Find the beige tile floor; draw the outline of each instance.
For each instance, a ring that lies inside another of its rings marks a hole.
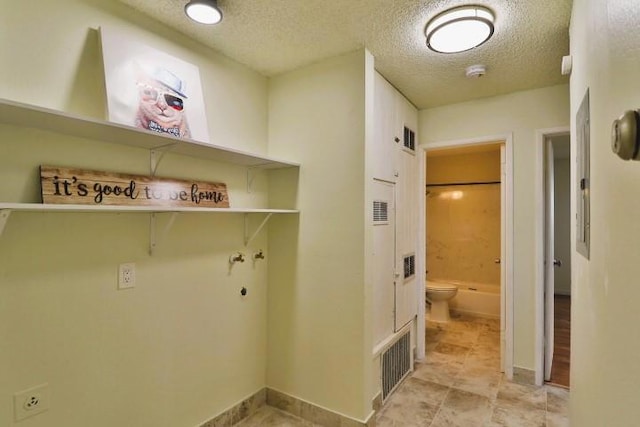
[[[499,324],[497,320],[455,315],[451,322],[443,327],[427,321],[427,356],[425,360],[416,364],[416,370],[403,383],[379,411],[376,421],[377,427],[495,427],[499,426],[518,427],[568,427],[568,404],[569,394],[567,390],[549,386],[537,387],[512,383],[506,380],[499,370]],[[273,408],[265,406],[252,416],[237,425],[244,427],[267,426],[298,427],[315,427],[315,425]]]
[[[429,427],[494,427],[498,426],[519,427],[568,427],[568,404],[569,394],[567,390],[549,386],[537,387],[509,382],[500,372],[499,335],[499,320],[457,315],[445,326],[427,322],[427,355],[425,361],[416,364],[416,369],[383,406],[377,417],[377,427],[401,426],[406,427],[422,426]]]

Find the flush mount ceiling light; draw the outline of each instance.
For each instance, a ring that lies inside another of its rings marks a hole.
[[[441,53],[455,53],[467,51],[481,45],[491,37],[494,31],[494,15],[490,9],[480,6],[463,6],[450,9],[437,15],[428,22],[425,32],[427,45],[431,50]]]
[[[199,23],[212,25],[219,23],[222,19],[222,13],[217,4],[217,0],[190,0],[185,7],[185,12],[188,17]]]

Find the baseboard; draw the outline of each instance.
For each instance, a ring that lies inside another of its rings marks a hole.
[[[271,388],[267,388],[266,397],[266,404],[311,422],[327,427],[375,427],[375,412],[372,411],[366,421],[360,421],[319,406]]]
[[[199,427],[230,427],[255,413],[258,409],[266,404],[316,424],[326,427],[375,427],[375,410],[371,412],[365,421],[356,420],[346,416],[276,390],[269,388],[263,388],[215,417],[199,425]],[[381,406],[381,396],[377,395],[373,402],[374,406],[379,402]]]
[[[382,406],[382,393],[380,392],[378,392],[372,401],[372,407],[374,411],[374,412],[378,412]],[[415,366],[414,369],[415,371]]]
[[[530,369],[513,366],[513,382],[530,385],[536,385],[535,376],[535,371]]]
[[[264,388],[246,398],[237,404],[213,418],[200,425],[200,427],[229,427],[237,423],[250,416],[260,408],[266,404],[267,390],[268,389]]]

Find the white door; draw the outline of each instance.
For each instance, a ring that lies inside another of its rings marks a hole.
[[[394,194],[395,184],[374,179],[373,184],[373,259],[373,293],[374,315],[374,347],[394,333],[395,293],[394,287],[395,257],[395,209]]]
[[[501,237],[500,236],[501,246],[500,271],[501,305],[500,322],[500,343],[501,365],[501,371],[505,372],[506,332],[506,268],[507,263],[506,258],[506,217],[505,213],[506,199],[506,148],[503,143],[500,148],[500,173],[501,181],[500,185],[501,221],[500,227]]]
[[[417,197],[421,192],[419,188],[419,181],[418,161],[415,151],[415,138],[417,126],[417,111],[404,97],[398,94],[397,99],[398,110],[397,133],[400,142],[397,147],[395,155],[396,174],[396,207],[397,211],[396,234],[396,281],[395,286],[396,312],[395,327],[397,331],[416,318],[418,310],[418,287],[416,254],[418,250],[419,214],[419,202]]]
[[[546,152],[545,165],[545,272],[545,366],[544,375],[545,381],[550,380],[554,348],[554,267],[555,263],[554,244],[554,159],[553,148],[551,139],[547,138],[545,142],[545,150]]]
[[[380,74],[376,73],[375,77],[374,120],[375,131],[372,145],[368,147],[371,151],[372,174],[374,178],[391,182],[395,182],[394,170],[395,172],[394,154],[397,148],[397,144],[395,140],[397,136],[397,128],[396,126],[397,114],[395,102],[395,90]]]

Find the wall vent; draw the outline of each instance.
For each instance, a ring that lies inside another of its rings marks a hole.
[[[403,335],[382,354],[381,358],[382,390],[382,400],[385,401],[411,371],[411,348],[410,331],[408,331]]]
[[[373,218],[374,224],[388,224],[388,202],[379,200],[375,200],[373,203]]]
[[[415,152],[415,132],[407,127],[405,125],[404,130],[404,143],[403,141],[404,148],[412,152]]]
[[[404,268],[404,278],[405,280],[410,278],[415,275],[415,254],[411,254],[409,255],[405,255],[403,260]]]

